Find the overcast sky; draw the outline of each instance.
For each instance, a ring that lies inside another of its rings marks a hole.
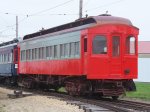
[[[14,38],[15,36],[15,16],[18,15],[19,19],[19,37],[22,37],[27,34],[36,32],[42,28],[49,28],[73,21],[77,19],[78,19],[79,5],[79,0],[0,0],[0,42],[6,41]],[[148,0],[83,0],[83,13],[84,17],[87,13],[89,16],[93,16],[105,13],[107,10],[109,14],[110,14],[114,16],[124,17],[130,19],[134,25],[135,26],[137,26],[140,30],[139,40],[150,40],[150,12],[149,14],[150,8],[150,1]]]

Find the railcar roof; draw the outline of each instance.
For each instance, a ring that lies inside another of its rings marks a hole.
[[[67,29],[81,26],[93,23],[98,24],[123,24],[132,26],[132,24],[130,20],[124,18],[111,16],[106,14],[101,14],[103,15],[96,16],[92,16],[87,18],[83,18],[67,24],[62,25],[48,29],[40,31],[35,33],[29,34],[24,36],[23,40],[24,40],[36,37],[47,34],[63,30]]]
[[[8,45],[15,43],[19,42],[18,41],[18,39],[13,39],[13,40],[6,42],[1,43],[0,46],[0,47]]]

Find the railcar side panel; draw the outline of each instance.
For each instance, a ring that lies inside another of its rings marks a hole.
[[[21,72],[19,73],[24,74],[38,74],[53,75],[81,75],[81,66],[80,59],[73,59],[69,60],[58,60],[46,61],[48,60],[43,61],[27,62],[21,62],[20,66]],[[24,69],[25,68],[27,69]]]
[[[12,72],[12,68],[15,66],[11,63],[7,63],[5,64],[0,64],[0,75],[3,76],[11,76]]]
[[[25,41],[27,42],[20,43],[20,55],[21,55],[19,65],[19,73],[22,74],[32,74],[51,75],[82,75],[82,69],[81,56],[81,52],[80,31],[75,31],[77,32],[70,32],[65,34],[52,36],[48,36],[33,40]],[[43,51],[41,52],[41,47]],[[38,51],[35,53],[36,49]],[[23,53],[21,54],[21,52],[24,52],[24,55]],[[72,47],[72,51],[70,50]],[[27,52],[29,51],[30,53]],[[29,53],[29,57],[28,55]]]
[[[7,76],[5,77],[10,76],[17,76],[16,64],[18,63],[15,64],[14,61],[14,49],[18,49],[17,48],[16,44],[9,44],[11,45],[2,46],[0,49],[0,76]]]

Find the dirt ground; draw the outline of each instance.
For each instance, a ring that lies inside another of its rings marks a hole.
[[[67,105],[65,101],[60,101],[60,100],[53,97],[46,96],[34,95],[21,98],[13,99],[8,98],[7,94],[14,91],[7,89],[5,89],[0,87],[0,112],[84,112],[84,111],[80,109],[79,110],[77,106],[69,105]]]

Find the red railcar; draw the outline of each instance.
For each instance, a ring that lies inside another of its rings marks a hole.
[[[127,19],[105,15],[97,16],[86,18],[81,19],[74,22],[63,25],[31,34],[25,36],[22,42],[19,43],[18,46],[20,56],[19,63],[19,73],[22,80],[21,81],[25,86],[32,87],[37,83],[44,83],[56,87],[61,86],[65,84],[66,89],[70,94],[74,95],[78,95],[91,93],[95,94],[97,93],[104,96],[112,96],[115,98],[120,95],[124,93],[124,90],[135,90],[135,86],[132,79],[137,78],[137,61],[138,55],[137,51],[138,32],[139,32],[138,28],[134,27],[131,22]]]

